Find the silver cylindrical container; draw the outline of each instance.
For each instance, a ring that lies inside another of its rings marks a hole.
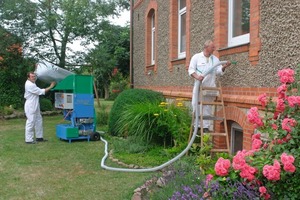
[[[74,73],[59,67],[55,65],[45,61],[41,61],[37,63],[35,71],[36,74],[38,79],[44,82],[49,83],[53,82],[53,81],[57,83],[64,79],[66,77]]]

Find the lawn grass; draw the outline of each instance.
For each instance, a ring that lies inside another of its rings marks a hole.
[[[64,199],[126,200],[131,199],[134,189],[140,186],[155,173],[133,173],[117,172],[105,170],[100,167],[101,160],[104,155],[104,144],[100,141],[91,142],[83,141],[74,141],[71,143],[57,139],[55,131],[55,125],[64,122],[62,116],[44,116],[44,137],[50,141],[33,145],[24,143],[24,132],[25,118],[0,121],[0,180],[1,184],[0,191],[0,199]],[[108,160],[107,165],[116,165]]]

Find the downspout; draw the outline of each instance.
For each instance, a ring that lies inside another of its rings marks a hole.
[[[134,84],[133,69],[133,0],[130,0],[130,87],[131,89],[134,88]]]

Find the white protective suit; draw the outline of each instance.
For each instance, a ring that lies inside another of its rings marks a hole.
[[[27,80],[25,84],[25,92],[24,97],[26,100],[24,107],[24,109],[27,119],[25,129],[25,142],[33,142],[34,140],[34,131],[35,133],[36,138],[43,138],[43,126],[42,117],[40,112],[39,95],[45,95],[45,89],[42,89],[36,86],[37,85],[29,80]]]
[[[195,54],[191,59],[189,67],[188,72],[190,76],[195,72],[199,75],[203,75],[204,74],[208,71],[216,64],[220,62],[218,58],[216,56],[212,55],[211,55],[208,60],[204,55],[202,51],[201,53]],[[223,65],[219,65],[209,74],[205,76],[205,77],[202,81],[202,85],[205,87],[216,87],[216,75],[223,75],[222,66]],[[206,116],[211,116],[212,114],[212,106],[208,105],[203,105],[203,115]],[[192,101],[193,111],[195,111],[195,105],[199,105],[197,104],[199,103],[195,102],[195,97],[196,89],[195,84],[194,84]],[[203,128],[210,128],[211,122],[208,120],[203,120]],[[203,101],[214,101],[215,97],[209,96],[203,96]],[[201,113],[201,109],[200,112],[198,113]]]

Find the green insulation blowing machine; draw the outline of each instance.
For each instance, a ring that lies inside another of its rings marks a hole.
[[[94,105],[93,82],[93,77],[88,75],[77,75],[73,74],[66,77],[58,83],[52,90],[55,91],[55,107],[63,110],[64,120],[71,122],[56,125],[56,136],[62,140],[67,140],[70,144],[72,140],[87,140],[87,141],[100,139],[100,134],[96,130],[96,117]]]

